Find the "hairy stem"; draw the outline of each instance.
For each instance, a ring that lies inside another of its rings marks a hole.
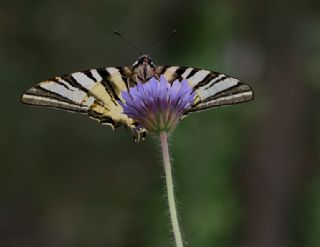
[[[166,180],[167,193],[169,209],[173,232],[176,244],[177,247],[183,247],[183,244],[180,230],[177,216],[176,205],[174,195],[173,180],[172,176],[170,159],[168,145],[168,137],[166,132],[162,131],[160,134],[161,147],[163,156],[163,160],[164,164]]]

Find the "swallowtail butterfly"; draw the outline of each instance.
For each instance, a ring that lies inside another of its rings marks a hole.
[[[65,75],[52,78],[42,82],[26,91],[21,98],[22,103],[39,106],[50,107],[75,112],[83,113],[103,124],[111,126],[113,129],[122,125],[131,129],[136,142],[145,137],[146,133],[145,129],[137,129],[137,123],[126,115],[122,113],[122,108],[118,101],[122,99],[121,92],[127,90],[131,87],[136,85],[138,81],[145,82],[153,77],[159,77],[162,75],[171,83],[177,79],[181,80],[186,79],[197,94],[191,108],[186,114],[205,110],[210,108],[239,103],[252,100],[253,98],[253,92],[249,86],[238,80],[224,74],[190,67],[174,66],[156,66],[148,55],[143,55],[130,67],[112,67],[88,70]]]

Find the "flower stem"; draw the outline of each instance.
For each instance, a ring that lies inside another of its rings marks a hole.
[[[168,201],[169,209],[171,220],[173,231],[174,236],[176,244],[177,247],[183,247],[183,244],[177,216],[176,205],[174,195],[173,182],[169,152],[168,145],[168,139],[167,134],[165,131],[161,131],[163,132],[160,132],[160,138],[164,164],[166,180],[167,192]]]

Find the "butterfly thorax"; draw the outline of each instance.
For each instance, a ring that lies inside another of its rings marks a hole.
[[[151,58],[147,55],[141,55],[143,56],[139,57],[137,61],[133,64],[132,69],[133,73],[133,77],[135,81],[145,82],[150,79],[155,75],[155,66]]]

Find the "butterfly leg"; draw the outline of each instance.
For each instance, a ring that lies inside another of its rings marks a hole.
[[[141,139],[142,140],[145,140],[147,133],[147,131],[143,128],[139,128],[135,126],[131,125],[133,126],[130,126],[135,143],[139,143]]]

